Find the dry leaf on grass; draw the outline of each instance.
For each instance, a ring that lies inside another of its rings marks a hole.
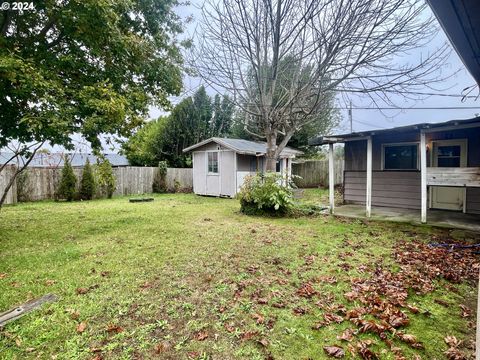
[[[344,352],[343,348],[342,348],[338,346],[335,345],[331,346],[324,346],[323,349],[328,356],[336,358],[341,358],[345,356],[345,352]]]
[[[78,324],[76,328],[77,333],[83,333],[85,330],[87,326],[86,322],[82,322]]]

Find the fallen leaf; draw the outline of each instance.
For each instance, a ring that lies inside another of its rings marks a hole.
[[[310,283],[305,283],[297,290],[296,294],[302,297],[309,298],[310,298],[316,294],[317,292],[312,286]]]
[[[202,341],[208,338],[209,335],[208,334],[206,331],[201,331],[194,335],[194,339],[198,341]]]
[[[435,299],[434,302],[445,307],[449,307],[450,305],[447,301],[440,299]]]
[[[76,330],[79,333],[83,333],[85,330],[87,326],[88,325],[84,322],[82,322],[77,325]]]
[[[78,319],[80,315],[79,311],[74,309],[68,308],[67,310],[66,308],[66,313],[67,311],[70,315],[70,318],[74,320],[77,320]]]
[[[352,341],[354,335],[354,331],[351,329],[346,329],[341,335],[337,336],[337,339],[340,340],[348,341],[348,342]]]
[[[264,338],[263,338],[259,340],[258,343],[265,347],[267,347],[269,344],[268,340]]]
[[[0,273],[0,279],[3,279],[7,277],[7,273]]]
[[[119,333],[123,332],[123,328],[121,326],[113,324],[109,324],[106,329],[108,333]]]
[[[265,320],[263,316],[260,314],[256,313],[252,315],[252,318],[257,321],[255,322],[258,324],[263,324]]]
[[[88,293],[89,291],[89,289],[87,288],[78,288],[77,287],[76,292],[78,295],[82,295]]]
[[[341,358],[345,356],[345,354],[344,350],[340,347],[335,345],[333,346],[324,346],[323,349],[328,356],[336,358]]]

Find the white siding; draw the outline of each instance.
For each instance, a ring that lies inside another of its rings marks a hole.
[[[220,181],[221,185],[220,190],[220,195],[232,197],[235,196],[236,191],[235,186],[235,159],[236,153],[233,151],[224,151],[220,153]]]
[[[195,194],[203,195],[207,195],[206,184],[206,174],[207,170],[206,161],[206,152],[193,152],[193,190]]]

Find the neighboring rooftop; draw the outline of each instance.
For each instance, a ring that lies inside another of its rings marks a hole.
[[[29,165],[29,167],[61,167],[64,163],[64,155],[68,156],[73,167],[80,167],[85,165],[87,159],[93,164],[97,163],[97,158],[94,154],[72,153],[65,154],[61,153],[37,153]],[[129,164],[127,159],[125,156],[117,154],[105,154],[105,156],[114,167],[128,166]],[[5,164],[13,155],[13,153],[5,152],[0,152],[0,165]],[[15,159],[10,162],[13,165],[18,163],[22,164],[26,161],[24,157],[22,160]]]
[[[423,129],[444,128],[450,128],[453,130],[457,127],[475,127],[480,126],[480,117],[476,117],[471,119],[457,120],[453,120],[437,123],[420,123],[416,124],[385,129],[370,130],[345,134],[322,136],[314,138],[309,140],[309,145],[322,145],[330,143],[341,142],[350,139],[360,137],[382,134],[383,133],[403,132],[410,131],[415,131]]]
[[[183,152],[188,152],[207,144],[213,142],[223,146],[236,152],[240,154],[255,155],[264,155],[267,150],[267,142],[262,142],[252,141],[241,139],[221,138],[213,137],[193,145],[184,149]],[[303,152],[286,146],[280,155],[286,156],[299,155],[303,154]]]

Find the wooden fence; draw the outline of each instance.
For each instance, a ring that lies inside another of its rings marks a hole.
[[[324,186],[328,186],[329,179],[328,172],[329,167],[328,160],[311,160],[292,164],[292,174],[301,177],[293,179],[296,185],[301,188]],[[334,161],[335,186],[343,183],[344,159],[339,159]]]
[[[9,192],[7,196],[6,204],[16,203],[18,201],[34,201],[48,199],[53,199],[61,177],[62,168],[29,167],[21,176],[17,178],[12,188]],[[114,195],[130,195],[148,193],[152,193],[152,186],[155,174],[159,170],[155,167],[118,167],[112,169],[116,180],[116,187]],[[193,172],[191,168],[168,168],[166,178],[167,186],[170,191],[178,190],[187,191],[192,189],[193,185]],[[9,166],[0,173],[0,194],[3,194],[4,189],[15,170],[14,166]],[[81,178],[82,168],[73,168],[78,180]],[[76,185],[79,186],[79,180]]]

